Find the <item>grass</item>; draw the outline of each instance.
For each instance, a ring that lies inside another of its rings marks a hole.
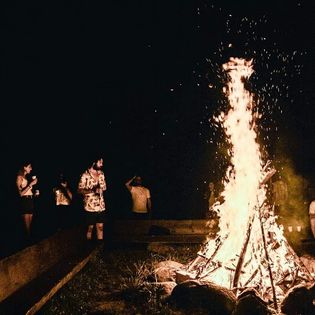
[[[109,251],[98,250],[96,254],[90,261],[82,271],[78,274],[53,296],[40,311],[39,314],[44,315],[49,315],[106,314],[111,315],[122,314],[126,314],[130,315],[135,314],[155,314],[172,315],[183,314],[178,310],[174,309],[165,302],[161,287],[156,283],[152,277],[152,273],[158,263],[165,260],[172,260],[185,264],[195,258],[200,246],[196,245],[187,246],[181,245],[173,247],[175,250],[169,254],[159,255],[148,251],[144,248],[113,249]]]

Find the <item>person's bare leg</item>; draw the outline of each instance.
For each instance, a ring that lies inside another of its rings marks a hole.
[[[92,238],[93,227],[95,227],[93,225],[89,225],[88,227],[86,236],[87,240],[91,240]]]
[[[96,225],[97,239],[99,240],[103,240],[103,223],[97,223]]]
[[[33,214],[24,214],[23,217],[25,229],[28,237],[30,236],[31,232],[31,227]]]

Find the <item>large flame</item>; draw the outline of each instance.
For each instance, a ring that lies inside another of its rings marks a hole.
[[[280,299],[288,289],[295,284],[310,281],[312,277],[302,264],[284,237],[282,227],[278,226],[272,208],[266,201],[266,181],[276,172],[262,161],[259,144],[257,140],[256,125],[257,111],[254,112],[253,96],[245,89],[244,84],[253,72],[252,61],[232,57],[222,68],[229,74],[229,81],[225,90],[230,106],[227,113],[222,113],[215,119],[223,128],[230,146],[229,152],[230,160],[230,165],[227,170],[222,196],[224,201],[213,205],[219,216],[219,231],[215,239],[209,239],[200,251],[195,261],[189,265],[190,272],[194,273],[196,278],[207,279],[222,286],[232,289],[251,287],[258,289],[262,296],[268,299],[273,298]]]
[[[227,138],[231,145],[229,153],[231,157],[231,165],[228,169],[226,175],[225,189],[222,195],[225,201],[218,210],[220,211],[220,233],[223,238],[225,233],[228,233],[226,241],[224,243],[225,250],[219,255],[220,259],[226,260],[239,254],[245,236],[248,220],[253,214],[259,195],[262,202],[265,195],[263,189],[259,189],[262,175],[262,165],[259,148],[256,138],[254,119],[252,112],[252,97],[249,92],[244,89],[244,79],[249,77],[253,73],[251,61],[247,62],[239,59],[233,59],[222,67],[228,71],[231,79],[228,83],[228,88],[226,92],[229,100],[230,109],[226,115],[223,112],[217,119],[223,125]]]

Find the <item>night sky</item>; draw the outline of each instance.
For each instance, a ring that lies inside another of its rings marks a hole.
[[[219,182],[225,174],[224,161],[221,155],[224,140],[220,131],[212,124],[212,118],[227,106],[221,91],[225,80],[220,67],[231,57],[254,58],[254,72],[248,85],[259,102],[259,110],[262,114],[259,137],[269,159],[276,160],[281,156],[291,160],[297,173],[311,179],[315,178],[314,149],[315,145],[314,98],[315,6],[313,1],[198,1],[171,0],[173,1],[11,1],[1,5],[1,148],[3,176],[2,191],[6,193],[15,173],[20,160],[28,159],[32,161],[34,174],[38,175],[43,194],[48,191],[57,173],[62,169],[75,187],[79,175],[96,155],[102,154],[104,158],[104,169],[108,185],[107,197],[109,210],[119,215],[128,209],[128,196],[124,183],[136,173],[142,175],[145,183],[151,190],[155,217],[186,218],[202,216],[201,204],[205,183],[210,180]]]

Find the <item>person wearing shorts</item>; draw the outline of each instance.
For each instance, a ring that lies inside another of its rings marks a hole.
[[[33,187],[37,182],[38,180],[36,176],[33,176],[30,180],[29,178],[32,171],[32,167],[31,163],[27,161],[27,162],[22,163],[21,167],[18,172],[16,178],[16,186],[18,191],[19,197],[19,210],[23,219],[25,230],[27,237],[30,237],[34,208],[34,200]]]
[[[83,195],[83,204],[84,208],[87,227],[86,238],[90,241],[92,238],[94,226],[96,227],[96,234],[97,240],[102,241],[103,239],[103,227],[105,219],[106,206],[105,205],[104,194],[103,194],[106,189],[106,182],[104,172],[102,171],[103,165],[103,159],[98,157],[86,171],[82,173],[79,180],[78,189],[78,193]]]

